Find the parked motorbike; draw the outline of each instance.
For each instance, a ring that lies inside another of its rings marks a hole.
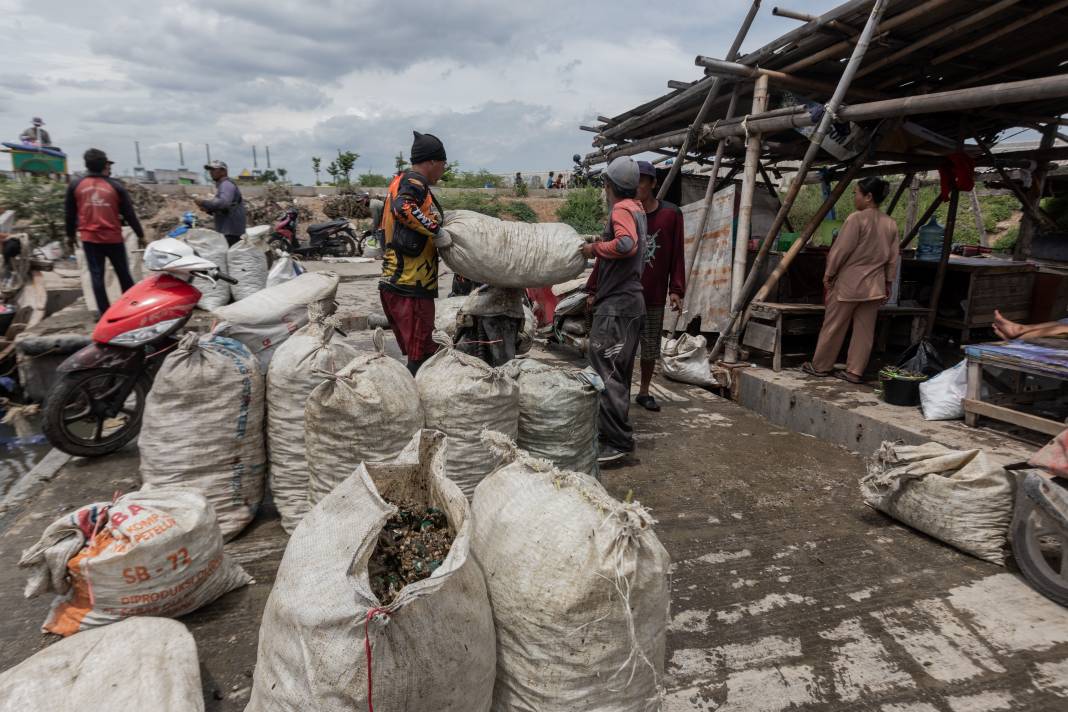
[[[568,188],[596,187],[599,188],[603,186],[603,176],[601,171],[592,171],[588,161],[578,154],[574,154],[572,159],[576,166],[569,180]]]
[[[1034,470],[1025,473],[1019,482],[1010,537],[1013,554],[1021,573],[1037,591],[1061,605],[1068,606],[1068,478],[1068,472],[1062,467],[1043,467],[1044,471]],[[1029,463],[1020,463],[1007,469],[1025,469]]]
[[[268,243],[270,248],[296,255],[306,259],[315,259],[325,256],[352,257],[364,254],[364,246],[368,233],[358,236],[347,219],[340,219],[308,226],[307,231],[308,241],[304,244],[298,237],[298,213],[296,209],[288,209],[276,223]]]
[[[164,238],[148,244],[143,257],[143,267],[154,273],[132,287],[102,315],[92,334],[92,343],[69,357],[58,367],[59,379],[45,399],[43,425],[44,434],[54,447],[72,455],[96,457],[118,450],[136,437],[140,429],[146,398],[155,375],[163,360],[160,356],[177,344],[176,335],[188,321],[202,293],[190,283],[195,276],[237,284],[237,280],[220,271],[215,264],[198,256],[186,242],[172,238]]]

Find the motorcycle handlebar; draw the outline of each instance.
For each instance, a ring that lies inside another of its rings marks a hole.
[[[221,271],[217,271],[215,276],[218,279],[231,284],[239,284],[238,280],[225,273]]]

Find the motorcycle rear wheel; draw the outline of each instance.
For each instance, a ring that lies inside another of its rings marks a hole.
[[[1014,558],[1025,578],[1039,593],[1064,606],[1068,606],[1068,533],[1054,523],[1050,517],[1028,497],[1019,494],[1015,509],[1010,538]]]
[[[118,450],[136,438],[140,430],[146,400],[152,381],[141,371],[133,372],[116,369],[93,369],[62,374],[46,399],[44,408],[43,431],[50,443],[58,449],[72,455],[87,457],[98,457]],[[129,394],[122,404],[114,403],[122,389],[129,384],[129,379],[135,379]]]
[[[346,230],[333,236],[340,244],[336,251],[338,256],[345,257],[353,257],[362,255],[363,251],[361,242],[351,232]]]

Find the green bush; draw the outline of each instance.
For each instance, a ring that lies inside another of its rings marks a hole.
[[[380,174],[375,174],[369,172],[358,176],[359,185],[362,187],[385,187],[389,185],[391,178]]]
[[[505,220],[528,222],[537,222],[537,214],[527,205],[519,201],[504,201],[494,195],[476,192],[463,192],[447,195],[440,200],[442,207],[448,210],[469,210]]]
[[[601,232],[604,226],[607,215],[605,201],[600,189],[589,187],[569,191],[565,202],[557,211],[557,216],[559,220],[571,226],[581,234],[597,234]]]
[[[58,240],[62,238],[64,222],[64,207],[66,184],[57,181],[40,179],[32,179],[20,181],[0,181],[0,214],[8,209],[14,210],[17,221],[32,223],[33,227],[29,232],[35,243],[42,244],[51,240]]]
[[[1014,248],[1019,236],[1019,226],[1014,226],[1006,232],[1006,234],[998,238],[993,244],[993,250],[1010,252]]]
[[[484,169],[473,172],[469,171],[457,172],[450,176],[448,180],[443,180],[443,183],[449,187],[472,188],[484,188],[488,185],[494,188],[503,187],[504,183],[500,176],[495,175]]]

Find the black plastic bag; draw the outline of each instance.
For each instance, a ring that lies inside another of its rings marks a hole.
[[[899,358],[897,364],[898,368],[916,373],[932,376],[941,372],[944,367],[936,349],[926,338],[921,340],[907,348]]]

